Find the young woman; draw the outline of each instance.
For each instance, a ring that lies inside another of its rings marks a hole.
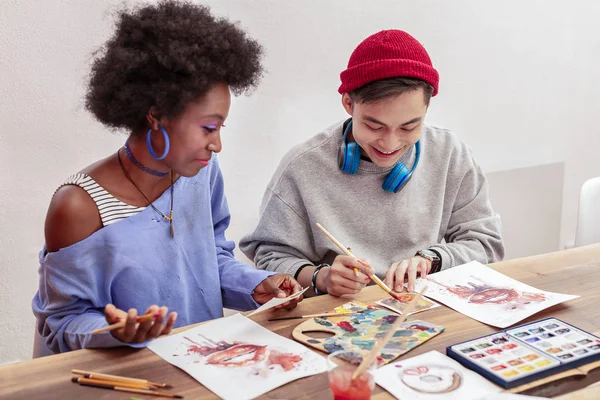
[[[85,106],[107,128],[125,130],[129,135],[123,147],[72,176],[56,192],[49,207],[45,227],[45,245],[40,254],[40,286],[32,302],[39,332],[51,352],[57,353],[74,349],[123,345],[142,346],[149,340],[170,332],[173,327],[191,324],[222,316],[222,307],[248,310],[275,297],[285,297],[302,289],[291,276],[262,271],[236,261],[233,255],[234,243],[224,237],[230,218],[224,191],[223,179],[216,156],[221,150],[220,134],[229,113],[231,92],[239,93],[255,86],[261,74],[261,47],[236,25],[212,16],[206,7],[182,1],[162,1],[157,4],[120,12],[114,33],[93,64]],[[124,319],[125,328],[96,335],[89,334],[95,329]],[[138,311],[160,315],[156,319],[137,323]],[[300,299],[284,306],[293,308]]]

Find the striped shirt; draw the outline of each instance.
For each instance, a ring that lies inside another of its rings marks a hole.
[[[99,212],[103,226],[106,226],[137,214],[147,207],[138,207],[127,204],[121,201],[116,198],[102,187],[96,181],[86,174],[79,173],[69,177],[59,188],[66,185],[75,185],[80,187],[88,193],[95,203]]]

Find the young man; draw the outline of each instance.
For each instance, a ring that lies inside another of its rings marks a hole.
[[[431,97],[437,95],[439,78],[426,51],[418,41],[404,31],[386,30],[368,37],[352,53],[346,70],[341,73],[342,105],[351,118],[330,127],[290,151],[281,162],[264,195],[259,223],[254,232],[241,240],[240,248],[260,268],[294,275],[303,286],[312,285],[315,294],[328,293],[336,296],[357,293],[370,281],[365,273],[375,273],[396,291],[401,291],[405,282],[412,291],[416,278],[474,260],[486,263],[502,260],[504,254],[500,220],[490,205],[486,179],[466,146],[450,131],[423,124]],[[354,254],[369,259],[370,268],[351,257],[340,255],[336,246],[316,227],[319,222],[343,244],[351,247]],[[355,274],[353,268],[359,268],[363,273]]]

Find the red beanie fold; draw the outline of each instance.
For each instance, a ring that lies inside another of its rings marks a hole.
[[[433,88],[433,96],[437,95],[439,82],[439,74],[434,68],[424,47],[415,39],[407,33],[399,30],[387,30],[371,35],[358,45],[352,54],[348,63],[348,68],[340,74],[342,83],[338,90],[341,94],[350,92],[374,81],[395,77],[406,77],[420,79],[430,84]]]

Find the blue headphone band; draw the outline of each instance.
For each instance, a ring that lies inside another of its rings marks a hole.
[[[348,133],[350,132],[352,125],[352,121],[350,121],[344,132],[344,134],[340,156],[341,156],[339,164],[343,172],[350,174],[355,174],[358,170],[360,162],[360,149],[359,145],[355,142],[348,143],[347,140]]]
[[[149,129],[147,133],[146,140],[147,147],[149,152],[152,157],[158,160],[164,159],[167,155],[170,149],[170,142],[169,137],[165,129],[159,124],[159,128],[162,132],[165,144],[165,148],[163,153],[160,157],[156,154],[152,146],[151,139],[152,129]]]
[[[406,165],[400,162],[394,166],[394,167],[386,177],[382,185],[383,189],[388,192],[398,192],[410,179],[418,164],[420,159],[421,149],[420,140],[415,143],[415,160],[409,172]],[[350,120],[344,132],[339,164],[343,172],[350,174],[356,174],[360,161],[360,150],[359,145],[355,142],[347,143],[347,137],[352,127],[352,120]]]
[[[347,143],[347,136],[351,128],[353,123],[352,120],[350,120],[347,127],[346,128],[344,132],[344,134],[343,139],[344,143]]]

